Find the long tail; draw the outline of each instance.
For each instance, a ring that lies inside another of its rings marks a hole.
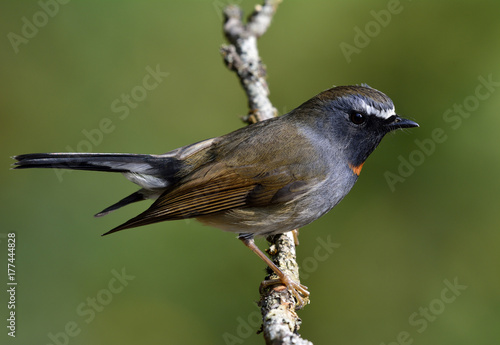
[[[173,157],[166,157],[162,159],[158,156],[144,154],[110,153],[35,153],[31,154],[25,154],[12,157],[18,161],[14,163],[14,169],[39,168],[52,168],[82,170],[102,171],[113,172],[130,172],[159,175],[169,172],[165,171]]]
[[[19,155],[12,157],[18,161],[13,164],[13,169],[44,168],[87,170],[109,172],[120,172],[128,179],[142,188],[96,214],[96,218],[103,216],[110,212],[129,204],[148,199],[156,199],[169,190],[169,186],[173,185],[206,162],[206,153],[217,140],[213,138],[179,148],[160,155],[117,153],[36,153]],[[112,230],[111,232],[126,228],[121,226]]]
[[[158,155],[115,153],[32,153],[12,157],[18,161],[13,164],[15,169],[46,168],[98,171],[109,172],[120,172],[128,179],[142,187],[141,189],[100,212],[95,216],[99,217],[124,206],[131,203],[147,199],[156,199],[166,187],[175,182],[175,177],[181,166],[181,162],[170,154]]]

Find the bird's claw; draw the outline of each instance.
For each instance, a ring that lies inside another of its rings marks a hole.
[[[263,281],[260,286],[260,292],[262,295],[263,289],[273,285],[282,284],[290,291],[295,298],[297,302],[295,309],[298,310],[302,308],[311,301],[309,299],[310,292],[308,290],[307,286],[301,284],[296,282],[287,276],[285,275],[284,279],[272,279]]]

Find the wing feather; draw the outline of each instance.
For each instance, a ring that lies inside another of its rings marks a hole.
[[[298,151],[287,138],[290,133],[280,133],[281,127],[274,128],[275,139],[270,136],[260,136],[257,130],[265,131],[270,123],[253,127],[254,135],[240,135],[241,131],[234,132],[226,136],[215,139],[206,147],[200,150],[195,150],[184,158],[183,170],[178,174],[183,176],[165,191],[147,210],[107,233],[167,220],[174,220],[204,216],[237,208],[254,207],[263,207],[290,202],[311,190],[311,187],[326,176],[326,167],[319,158],[313,161],[322,163],[313,167],[309,164],[310,160],[303,158],[320,154],[310,145],[304,145]],[[285,139],[280,143],[276,143],[276,137]],[[297,132],[291,135],[301,135]],[[284,157],[283,152],[288,152]]]

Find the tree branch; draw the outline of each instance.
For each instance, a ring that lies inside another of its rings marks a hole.
[[[271,22],[272,17],[280,0],[266,0],[263,6],[257,5],[253,14],[250,16],[247,24],[243,24],[242,19],[243,14],[240,8],[235,5],[231,5],[226,8],[224,12],[225,17],[224,30],[226,37],[231,44],[222,46],[221,51],[225,62],[228,68],[236,72],[239,78],[241,84],[247,95],[250,112],[244,121],[248,123],[252,123],[271,118],[277,115],[277,111],[273,106],[268,98],[269,92],[268,86],[265,79],[266,75],[266,70],[260,59],[257,47],[257,38],[264,34]]]
[[[266,69],[260,58],[257,47],[257,39],[264,34],[270,25],[273,16],[281,0],[265,0],[263,5],[257,5],[245,25],[242,20],[243,15],[241,9],[234,5],[228,6],[225,11],[224,33],[230,44],[222,46],[221,50],[226,66],[231,70],[236,72],[248,99],[249,113],[243,120],[249,124],[271,118],[277,115],[277,111],[268,98],[269,90],[266,80]],[[267,344],[294,344],[313,345],[309,341],[302,339],[297,332],[300,327],[301,321],[295,311],[296,302],[292,294],[282,285],[274,285],[268,288],[260,289],[261,299],[259,303],[263,319],[262,331]],[[299,283],[298,266],[296,262],[295,243],[292,231],[284,234],[269,237],[270,246],[268,253],[280,270]],[[266,280],[278,278],[273,274],[266,276]]]

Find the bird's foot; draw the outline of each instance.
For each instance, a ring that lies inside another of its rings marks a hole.
[[[292,280],[287,274],[283,274],[283,276],[277,279],[272,279],[263,281],[260,286],[260,292],[262,295],[263,289],[273,285],[278,285],[282,284],[290,291],[295,298],[297,302],[295,309],[298,310],[302,308],[311,301],[309,301],[310,292],[308,290],[307,286],[305,286]]]

